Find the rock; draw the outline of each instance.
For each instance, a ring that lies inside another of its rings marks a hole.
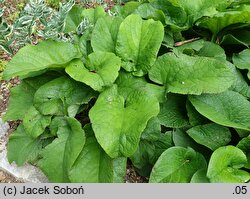
[[[2,119],[0,117],[0,137],[4,136],[7,132],[9,128],[9,127],[8,123],[4,123]]]

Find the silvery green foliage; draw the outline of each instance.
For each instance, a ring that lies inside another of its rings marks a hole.
[[[3,17],[4,9],[2,8],[0,8],[0,47],[1,47],[6,51],[12,52],[11,51],[11,49],[9,47],[9,43],[7,39],[7,37],[11,34],[12,30],[12,27],[9,26],[3,18],[2,15]],[[0,2],[1,4],[3,1]]]
[[[0,39],[0,46],[8,53],[12,54],[14,49],[18,49],[28,43],[32,43],[32,35],[37,35],[42,38],[47,39],[51,38],[55,40],[72,41],[72,35],[68,34],[66,36],[63,32],[66,18],[68,13],[75,4],[75,0],[70,0],[65,3],[60,3],[59,9],[58,11],[51,8],[46,4],[44,0],[30,0],[27,4],[24,9],[20,14],[19,18],[16,20],[12,26],[7,24],[2,17],[3,9],[0,10],[0,30],[1,34]]]

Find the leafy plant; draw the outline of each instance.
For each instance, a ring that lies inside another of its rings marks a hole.
[[[4,10],[0,10],[0,29],[1,33],[0,40],[0,47],[8,53],[13,54],[15,50],[20,48],[27,44],[34,42],[39,39],[35,37],[46,39],[63,40],[73,40],[70,33],[64,33],[65,22],[67,14],[71,9],[76,2],[73,0],[68,1],[64,4],[60,4],[58,11],[50,7],[46,4],[44,0],[30,0],[23,9],[20,13],[19,17],[14,21],[13,26],[7,23],[2,16]]]
[[[23,120],[23,122],[10,137],[8,145],[8,157],[10,162],[15,161],[19,166],[29,161],[41,168],[51,182],[123,182],[126,171],[127,158],[129,159],[141,175],[149,177],[149,182],[246,182],[250,181],[249,164],[250,106],[249,67],[248,32],[250,27],[249,4],[238,1],[223,1],[205,0],[185,1],[181,0],[175,1],[152,0],[148,2],[129,2],[122,6],[115,6],[109,15],[100,7],[85,9],[75,6],[70,10],[65,21],[65,32],[74,32],[74,42],[49,40],[43,41],[36,45],[27,45],[18,52],[8,64],[4,73],[4,80],[17,76],[22,79],[22,83],[11,90],[11,97],[4,120]],[[88,24],[80,29],[82,23]]]

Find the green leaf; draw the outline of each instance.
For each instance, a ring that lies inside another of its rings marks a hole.
[[[175,146],[186,147],[184,148],[190,147],[196,150],[200,149],[199,148],[199,145],[191,138],[189,136],[183,129],[177,129],[173,131],[173,141]]]
[[[12,59],[7,65],[3,75],[3,78],[7,80],[13,77],[18,76],[22,79],[28,77],[37,76],[35,75],[43,73],[46,69],[64,68],[68,62],[69,62],[73,59],[82,57],[78,47],[72,44],[50,40],[47,40],[42,42],[35,46],[33,45],[28,45],[22,48]]]
[[[201,57],[193,57],[189,56],[179,53],[178,54],[172,53],[168,53],[159,57],[149,72],[149,78],[153,81],[159,84],[164,84],[168,92],[183,94],[194,94],[198,95],[202,93],[218,93],[226,90],[232,85],[235,80],[234,76],[226,64],[217,60],[211,58]]]
[[[119,57],[115,56],[115,54],[107,52],[94,52],[88,56],[87,62],[85,67],[81,60],[77,60],[73,62],[71,62],[69,66],[66,68],[66,72],[74,79],[78,81],[82,82],[88,85],[97,91],[103,91],[105,87],[111,86],[114,82],[118,76],[118,72],[120,69],[121,62]]]
[[[115,85],[100,94],[95,104],[90,111],[89,115],[95,135],[98,141],[102,147],[109,156],[113,158],[123,155],[123,156],[127,157],[133,154],[138,146],[140,137],[142,132],[146,127],[148,120],[153,117],[157,115],[159,111],[159,106],[158,102],[156,98],[150,97],[143,92],[135,91],[132,93],[125,99],[118,92],[117,86]]]
[[[212,183],[244,183],[250,180],[250,174],[246,171],[240,170],[240,168],[244,166],[247,162],[247,159],[244,153],[239,149],[233,146],[224,146],[226,147],[221,147],[216,150],[212,155],[208,166],[207,176]]]
[[[187,131],[187,134],[192,138],[198,143],[207,147],[214,151],[215,150],[220,147],[223,146],[227,145],[231,140],[231,134],[229,129],[227,128],[214,123],[209,123],[211,124],[208,124],[196,126],[192,128]]]
[[[232,86],[231,85],[230,90],[232,90],[239,93],[245,97],[248,98],[250,98],[250,87],[241,73],[238,69],[236,69],[234,65],[230,63],[228,63],[228,67],[229,65],[231,69],[234,74],[235,74],[236,80]]]
[[[147,95],[157,98],[159,102],[161,102],[165,101],[165,89],[163,86],[159,86],[154,84],[148,83],[148,82],[145,77],[136,77],[134,76],[130,73],[128,73],[122,70],[122,71],[119,72],[119,75],[115,82],[118,86],[118,90],[119,94],[123,96],[125,98],[127,98],[129,94],[130,94],[136,90],[137,91],[143,92],[147,93]]]
[[[205,168],[203,169],[201,169],[196,172],[192,177],[190,182],[193,183],[209,183],[209,180],[206,175],[207,171]]]
[[[20,125],[19,125],[17,129],[10,135],[7,147],[7,154],[8,160],[11,164],[14,161],[19,166],[23,165],[24,163],[29,162],[35,160],[38,156],[42,147],[42,141],[39,139],[35,139],[29,136],[25,131],[22,124]]]
[[[250,130],[250,102],[240,94],[233,91],[226,91],[226,92],[210,95],[212,94],[204,94],[200,96],[189,96],[189,99],[198,112],[200,113],[212,121],[221,125],[237,128],[241,129]]]
[[[82,21],[83,19],[83,8],[80,7],[75,5],[68,13],[66,18],[64,32],[67,33],[74,31],[76,31],[77,28]]]
[[[35,107],[31,106],[28,110],[26,114],[23,119],[23,125],[26,132],[26,133],[32,137],[36,138],[44,132],[46,127],[51,123],[51,120],[52,116],[45,116],[40,113]]]
[[[51,144],[47,145],[45,149],[42,152],[42,159],[38,161],[38,165],[46,175],[51,182],[69,182],[68,173],[71,168],[80,154],[82,150],[85,143],[85,136],[84,131],[81,127],[81,125],[76,119],[67,117],[62,118],[58,117],[52,121],[53,125],[58,126],[57,137]]]
[[[214,43],[205,41],[203,47],[198,51],[197,55],[203,57],[201,56],[208,57],[209,57],[223,61],[226,61],[226,55],[224,49],[218,45]]]
[[[186,104],[186,97],[182,95],[170,94],[168,94],[166,99],[165,102],[160,105],[160,112],[157,116],[161,124],[167,127],[175,128],[179,128],[184,127],[189,125],[189,123],[187,115],[185,106]]]
[[[94,137],[91,137],[87,138],[86,143],[81,153],[72,168],[69,173],[69,177],[71,181],[76,183],[83,182],[85,183],[112,182],[113,173],[112,164],[112,160],[103,150]]]
[[[233,57],[233,62],[237,68],[238,67],[240,69],[247,69],[248,71],[248,79],[250,79],[250,49],[247,49],[243,51],[238,54],[235,54]]]
[[[187,14],[184,10],[184,9],[177,5],[172,5],[174,4],[169,1],[161,0],[158,0],[151,2],[149,7],[146,11],[146,9],[142,9],[141,8],[140,13],[142,16],[146,14],[150,11],[152,12],[155,9],[154,15],[161,17],[161,12],[163,12],[165,16],[165,20],[163,24],[165,24],[169,25],[172,31],[176,32],[187,29],[189,27]]]
[[[152,117],[154,118],[151,118],[148,122],[146,127],[141,136],[141,139],[149,141],[156,141],[160,138],[161,134],[161,126],[158,118],[156,117]]]
[[[123,62],[122,66],[125,70],[130,72],[133,71],[135,75],[141,76],[147,73],[155,61],[159,49],[164,36],[164,30],[163,26],[159,21],[155,21],[151,19],[145,21],[141,19],[140,15],[133,15],[128,16],[121,24],[119,30],[117,38],[116,49],[117,54],[121,57]]]
[[[236,24],[249,24],[250,22],[250,11],[228,11],[224,12],[220,12],[210,17],[202,18],[195,24],[198,25],[198,26],[209,29],[214,35],[216,35],[223,29],[231,25]]]
[[[35,94],[34,99],[34,106],[41,114],[46,115],[65,115],[74,116],[77,112],[79,107],[83,104],[87,104],[90,100],[95,94],[93,90],[81,83],[75,81],[67,77],[63,76],[53,80],[45,84],[39,88]],[[75,109],[72,114],[72,108]]]
[[[41,86],[49,81],[50,81],[56,77],[56,75],[52,73],[48,74],[46,72],[46,74],[32,78],[28,78],[22,81],[21,84],[14,87],[10,90],[11,92],[8,106],[7,111],[3,118],[5,121],[14,120],[21,120],[24,118],[25,114],[33,104],[33,101],[34,95],[37,89]]]
[[[119,27],[122,21],[122,19],[118,17],[114,17],[106,16],[108,17],[99,18],[93,30],[93,32],[91,38],[91,44],[94,51],[98,51],[111,52],[115,53],[115,49]]]
[[[165,24],[165,19],[166,21],[165,15],[163,11],[158,9],[155,7],[154,7],[152,3],[144,3],[140,5],[134,12],[134,14],[138,14],[139,15],[143,18],[146,19],[151,19],[149,18],[156,20],[156,21],[158,20],[164,24]]]
[[[159,138],[158,139],[153,141],[149,141],[142,139],[139,144],[139,146],[137,150],[130,158],[134,167],[135,167],[140,175],[145,176],[149,176],[153,166],[161,154],[167,149],[173,146],[172,137],[172,132],[167,132],[164,134],[160,134]]]
[[[157,161],[152,170],[149,181],[151,183],[163,183],[178,182],[185,183],[189,182],[196,171],[203,168],[206,168],[206,161],[202,155],[191,148],[176,147],[172,147],[163,152],[162,154]]]
[[[95,24],[99,18],[101,18],[107,15],[106,14],[106,13],[103,7],[101,6],[97,6],[96,8],[84,9],[82,12],[82,14],[83,18],[87,19],[91,24]]]
[[[243,167],[250,169],[250,136],[243,138],[237,145],[238,148],[240,149],[246,154],[247,158],[247,164]]]
[[[141,6],[141,2],[130,1],[132,2],[127,2],[124,6],[116,5],[112,7],[112,12],[117,13],[117,15],[123,18],[125,18],[129,15],[133,13],[138,7],[140,4]]]
[[[114,168],[113,177],[113,183],[123,183],[126,175],[127,162],[127,158],[123,157],[118,157],[120,158],[113,159],[113,170]]]
[[[224,36],[223,37],[220,44],[223,45],[243,45],[247,47],[250,45],[250,31],[248,30],[244,30],[244,29],[242,30],[237,30],[233,32],[230,34],[228,34]]]
[[[188,99],[186,105],[187,114],[189,119],[189,123],[193,126],[195,126],[203,124],[209,123],[210,121],[198,112],[194,107]]]

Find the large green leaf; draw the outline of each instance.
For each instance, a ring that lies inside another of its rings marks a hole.
[[[72,168],[69,173],[69,177],[71,181],[71,182],[92,183],[108,183],[113,182],[114,178],[114,164],[115,160],[111,159],[105,152],[101,147],[96,140],[94,136],[92,136],[87,138],[86,143],[81,153]]]
[[[226,146],[224,147],[218,148],[212,155],[208,166],[207,177],[209,178],[210,182],[219,183],[242,183],[246,182],[250,180],[250,174],[246,171],[240,170],[240,168],[244,166],[247,162],[247,159],[244,153],[239,149],[233,146]]]
[[[134,14],[139,14],[142,18],[146,19],[150,19],[150,18],[152,19],[161,21],[164,25],[165,23],[165,19],[166,21],[165,15],[163,11],[163,10],[158,9],[153,5],[155,4],[149,3],[144,3],[139,6],[138,7],[134,12]]]
[[[69,181],[68,177],[68,173],[71,168],[82,150],[85,143],[85,135],[80,123],[76,119],[67,117],[57,117],[52,121],[58,128],[57,134],[58,138],[57,138],[42,151],[42,159],[38,161],[38,165],[46,175],[51,182],[67,182]]]
[[[237,68],[238,67],[240,69],[247,69],[248,71],[248,77],[250,80],[250,49],[247,49],[243,51],[238,54],[235,54],[233,57],[233,62]]]
[[[78,81],[82,82],[88,85],[97,91],[101,91],[106,87],[111,86],[118,76],[118,71],[120,70],[121,62],[120,58],[116,56],[112,53],[106,52],[94,52],[88,56],[87,62],[85,67],[81,60],[77,60],[70,63],[70,65],[66,68],[66,72],[74,79]]]
[[[115,50],[117,38],[119,27],[122,21],[122,19],[118,17],[112,17],[108,16],[98,19],[98,20],[93,30],[93,32],[91,38],[91,44],[94,51],[98,51],[111,52],[115,53]]]
[[[45,130],[45,129],[51,122],[51,120],[52,116],[45,116],[40,113],[35,107],[31,106],[28,110],[26,114],[23,119],[23,125],[26,132],[30,136],[35,138],[42,134]]]
[[[141,19],[140,15],[133,15],[128,16],[121,24],[119,30],[117,38],[116,49],[117,54],[122,58],[123,64],[123,68],[128,71],[133,71],[135,75],[141,76],[144,74],[146,74],[153,64],[155,62],[157,54],[164,36],[164,30],[163,26],[159,21],[155,21],[151,19],[145,21]]]
[[[238,149],[239,148],[246,154],[247,158],[247,164],[244,166],[249,169],[250,169],[250,134],[249,136],[242,139],[237,145]]]
[[[46,69],[59,68],[64,68],[68,62],[69,62],[73,59],[81,57],[81,54],[77,46],[70,43],[67,43],[50,40],[43,41],[36,46],[32,45],[28,45],[22,48],[12,59],[7,65],[3,75],[3,79],[9,79],[13,77],[18,76],[23,79],[24,78],[34,76],[45,71]]]
[[[39,139],[35,139],[29,136],[25,131],[22,124],[10,135],[7,147],[7,152],[8,160],[11,164],[14,160],[18,166],[20,166],[27,162],[32,161],[37,158],[39,154],[42,147],[42,141]]]
[[[222,125],[241,129],[250,130],[250,102],[244,97],[238,93],[231,91],[227,91],[217,94],[205,94],[198,96],[189,96],[189,99],[199,113],[200,113],[209,119],[214,122]]]
[[[195,21],[200,18],[204,16],[211,16],[217,13],[216,9],[221,9],[226,8],[229,4],[230,6],[231,1],[224,0],[220,1],[214,0],[195,0],[191,1],[183,0],[167,0],[169,1],[161,0],[154,0],[149,4],[154,8],[156,8],[163,11],[166,16],[166,24],[170,25],[171,29],[174,31],[184,30],[187,29],[192,26]],[[152,13],[153,9],[149,7]],[[145,10],[143,11],[146,13],[149,11]],[[156,15],[155,12],[153,16]]]
[[[155,97],[161,102],[165,101],[165,89],[163,86],[159,86],[154,84],[148,83],[145,77],[136,77],[131,74],[124,71],[120,71],[119,74],[119,75],[115,83],[118,85],[118,90],[119,94],[123,96],[125,98],[127,98],[129,94],[135,91],[135,90],[147,93],[150,96]]]
[[[184,127],[188,125],[189,125],[189,123],[186,111],[186,106],[185,108],[186,102],[186,97],[182,95],[170,94],[169,95],[168,93],[167,98],[160,106],[160,112],[158,116],[157,116],[161,124],[167,127],[178,128]]]
[[[206,161],[202,155],[191,148],[176,147],[172,147],[163,152],[162,154],[157,161],[152,170],[150,177],[149,182],[154,183],[162,183],[179,182],[183,183],[185,182],[189,182],[196,171],[203,168],[206,168]]]
[[[196,126],[192,128],[187,131],[188,135],[193,138],[196,142],[209,148],[214,151],[215,150],[220,147],[223,146],[227,145],[230,142],[231,138],[231,134],[229,129],[227,128],[214,123],[209,123],[211,124],[208,124]]]
[[[234,83],[235,77],[225,63],[224,63],[212,58],[202,57],[193,57],[179,53],[178,54],[172,53],[168,53],[159,57],[149,72],[149,78],[153,81],[157,83],[165,85],[168,92],[183,94],[196,94],[198,95],[202,93],[218,93],[226,90]]]
[[[75,81],[65,76],[61,77],[53,80],[45,84],[39,88],[35,94],[34,99],[34,105],[39,112],[44,115],[65,115],[74,116],[77,112],[80,105],[88,103],[89,101],[95,94],[92,89],[88,87],[81,83]]]
[[[114,158],[122,155],[127,157],[131,155],[136,151],[142,131],[146,128],[147,123],[149,119],[157,115],[159,111],[159,106],[158,102],[156,98],[150,97],[143,92],[135,91],[129,95],[126,100],[122,95],[121,96],[118,92],[117,86],[115,85],[100,94],[95,104],[91,110],[89,114],[93,129],[96,137],[101,146],[110,157]]]
[[[75,5],[68,13],[66,18],[64,32],[67,33],[72,31],[76,31],[77,28],[82,21],[83,19],[83,8],[80,7]]]
[[[249,24],[250,22],[250,11],[227,11],[225,12],[220,12],[210,17],[203,18],[196,23],[198,26],[209,29],[215,35],[216,35],[223,29],[231,25],[238,24],[243,24],[241,23]]]
[[[32,78],[28,78],[22,81],[21,84],[14,87],[10,90],[11,92],[8,106],[7,111],[3,118],[3,119],[7,121],[12,120],[21,120],[24,118],[25,114],[33,104],[34,95],[37,89],[41,86],[49,81],[50,81],[56,77],[57,77],[56,74],[51,73],[49,74],[46,73],[42,75]]]
[[[164,23],[170,26],[171,29],[175,32],[177,32],[183,30],[188,29],[189,25],[188,17],[186,12],[183,8],[178,5],[175,5],[169,1],[161,0],[156,0],[152,2],[151,2],[149,7],[150,8],[146,10],[142,9],[141,11],[147,11],[148,13],[148,10],[152,12],[153,10],[155,15],[159,17],[161,17],[157,15],[163,12],[165,15],[165,21]],[[155,10],[151,8],[151,6],[156,9],[158,10],[156,11],[154,11]],[[144,14],[140,12],[140,13],[142,16],[146,14]]]

